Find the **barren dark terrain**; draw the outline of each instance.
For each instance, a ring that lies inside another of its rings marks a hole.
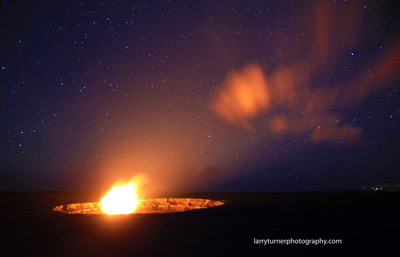
[[[313,253],[323,256],[393,256],[399,244],[400,224],[397,210],[400,205],[400,194],[396,192],[335,192],[291,193],[219,193],[179,195],[174,197],[193,197],[225,200],[227,204],[215,208],[198,210],[180,213],[120,215],[115,216],[99,215],[71,215],[53,212],[52,208],[57,205],[81,202],[98,201],[101,196],[100,192],[2,192],[0,196],[0,256],[262,256],[308,256]],[[254,245],[254,238],[263,239],[298,239],[342,239],[343,244],[326,246],[318,245]]]

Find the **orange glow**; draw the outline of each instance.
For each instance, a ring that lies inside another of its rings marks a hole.
[[[356,71],[349,67],[346,68],[350,75],[347,80],[336,84],[322,79],[326,74],[330,74],[334,77],[336,67],[342,62],[339,57],[343,55],[343,49],[353,56],[355,53],[350,51],[356,42],[366,37],[360,37],[361,26],[364,22],[359,15],[360,10],[364,9],[361,1],[354,1],[350,4],[322,0],[312,2],[311,6],[306,6],[303,13],[313,18],[308,21],[294,18],[288,22],[288,31],[302,31],[301,34],[288,33],[280,29],[271,32],[267,40],[273,42],[274,50],[273,54],[274,65],[267,66],[263,60],[261,64],[254,62],[240,70],[233,71],[227,75],[225,80],[217,90],[212,103],[212,109],[221,119],[234,125],[243,127],[252,132],[260,132],[267,126],[275,137],[284,134],[308,137],[309,141],[314,143],[327,142],[331,144],[357,143],[362,136],[362,128],[346,122],[342,116],[345,109],[361,102],[369,95],[390,87],[400,79],[400,35],[379,54],[379,58],[371,63],[366,64],[365,70]],[[267,67],[269,71],[264,71],[262,67]],[[374,26],[368,23],[372,30]],[[395,113],[400,113],[400,108]]]
[[[320,142],[325,141],[330,143],[333,144],[343,141],[351,143],[355,141],[359,136],[361,132],[360,128],[353,127],[349,125],[345,125],[342,127],[328,127],[320,129],[316,129],[313,133],[311,137],[311,139],[315,142]]]
[[[141,200],[135,213],[162,213],[183,212],[193,210],[209,208],[216,207],[222,205],[224,205],[224,201],[196,198],[156,198],[154,199],[149,199]],[[104,214],[104,211],[102,211],[100,202],[88,202],[86,203],[79,203],[64,205],[60,205],[53,208],[53,211],[69,214]]]
[[[280,116],[276,116],[278,117],[273,118],[270,124],[271,128],[274,133],[281,133],[287,131],[289,126],[287,118],[282,115]]]
[[[126,184],[122,185],[116,185],[111,188],[101,201],[101,207],[103,211],[107,214],[128,214],[132,213],[136,210],[137,206],[140,201],[137,196],[136,187],[135,182],[131,181]]]
[[[255,64],[253,65],[249,65],[241,72],[232,73],[225,82],[224,88],[223,86],[217,96],[213,105],[215,110],[220,117],[234,124],[239,124],[251,131],[255,130],[248,120],[256,116],[261,111],[268,109],[270,101],[266,78],[263,71],[260,66]]]

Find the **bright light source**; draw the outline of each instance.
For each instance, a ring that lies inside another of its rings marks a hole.
[[[129,214],[135,211],[139,201],[137,197],[135,184],[132,181],[124,185],[117,185],[111,188],[111,189],[104,197],[101,201],[101,206],[103,211],[107,214]]]

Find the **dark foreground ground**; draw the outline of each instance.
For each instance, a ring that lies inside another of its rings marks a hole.
[[[80,202],[99,201],[100,193],[88,192],[43,192],[17,193],[5,192],[0,194],[0,256],[309,256],[314,253],[319,256],[397,256],[400,246],[400,222],[398,210],[400,205],[400,192],[352,192],[330,193],[218,193],[187,195],[184,196],[227,200],[226,205],[219,207],[182,213],[162,214],[140,214],[124,216],[88,215],[69,215],[52,212],[52,208],[57,205]],[[344,242],[340,245],[288,245],[254,245],[254,239],[340,239]]]

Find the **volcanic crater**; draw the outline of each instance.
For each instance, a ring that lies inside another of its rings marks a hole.
[[[135,211],[131,214],[136,214],[138,213],[142,214],[151,213],[164,213],[183,212],[192,210],[209,208],[224,205],[224,201],[196,198],[159,198],[155,199],[150,199],[140,200]],[[89,202],[85,203],[77,203],[64,205],[60,205],[53,208],[53,211],[69,214],[106,214],[102,209],[101,202]]]

